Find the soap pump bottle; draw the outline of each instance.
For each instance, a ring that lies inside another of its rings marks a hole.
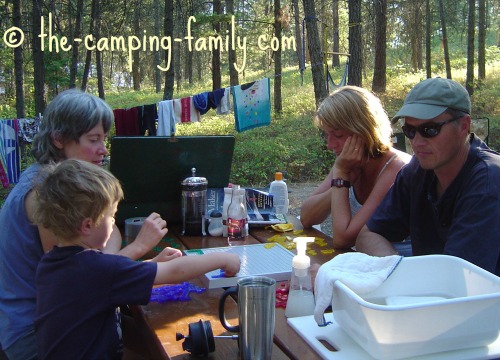
[[[296,242],[297,255],[293,257],[292,264],[292,272],[287,303],[285,313],[285,317],[295,317],[313,315],[315,306],[310,270],[310,258],[306,255],[307,243],[310,242],[314,242],[314,237],[298,237],[293,240]]]

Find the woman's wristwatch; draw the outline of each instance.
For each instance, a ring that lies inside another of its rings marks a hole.
[[[335,178],[331,180],[331,187],[335,187],[340,188],[344,187],[346,188],[350,188],[351,186],[350,182],[341,178]]]

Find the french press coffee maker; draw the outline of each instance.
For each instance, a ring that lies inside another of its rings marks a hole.
[[[183,224],[182,235],[200,236],[206,236],[205,225],[206,221],[207,201],[207,189],[208,183],[206,178],[196,176],[196,168],[191,168],[192,176],[182,181],[182,220]]]

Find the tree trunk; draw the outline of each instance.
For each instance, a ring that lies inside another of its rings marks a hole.
[[[362,87],[362,71],[363,67],[362,58],[361,13],[361,0],[348,0],[349,24],[349,46],[350,60],[348,74],[348,84]]]
[[[183,44],[179,42],[172,42],[174,61],[174,79],[176,86],[177,93],[181,91],[183,79],[183,67],[182,58]],[[178,24],[182,24],[186,23],[184,17],[184,15],[181,4],[178,0],[176,3],[176,18]],[[186,35],[184,28],[181,26],[174,27],[174,33],[176,34],[176,38],[180,38]]]
[[[161,50],[159,50],[154,52],[155,58],[155,89],[156,93],[161,93],[161,73],[158,67],[161,63]],[[160,17],[159,10],[159,0],[153,0],[154,25],[154,35],[160,37],[160,26],[159,21]]]
[[[182,85],[182,67],[181,58],[182,44],[180,43],[175,43],[173,44],[174,52],[174,57],[175,61],[174,74],[175,82],[177,91],[180,92]]]
[[[446,72],[446,75],[448,79],[452,79],[450,60],[449,53],[448,45],[447,32],[445,16],[443,0],[438,0],[441,25],[442,35],[442,44],[444,51],[444,56]]]
[[[282,79],[281,75],[282,71],[282,51],[280,46],[274,53],[274,60],[275,64],[274,69],[275,73],[274,84],[274,111],[279,114],[282,110],[282,95],[281,91]],[[274,0],[274,35],[277,39],[281,39],[282,33],[282,28],[281,19],[282,17],[281,0]]]
[[[472,95],[474,91],[474,59],[475,51],[474,47],[475,35],[475,24],[476,26],[475,17],[475,0],[468,0],[468,20],[467,43],[467,59],[466,82],[465,86],[469,94]]]
[[[221,76],[221,67],[220,48],[215,49],[215,47],[212,52],[212,87],[214,91],[222,87]],[[213,13],[218,15],[222,14],[222,7],[221,0],[213,0]],[[216,34],[220,34],[221,28],[220,21],[215,21],[213,27],[214,31],[215,29]]]
[[[234,86],[239,84],[239,75],[234,65],[237,61],[236,49],[234,49],[230,46],[228,50],[229,73],[230,75],[230,86]],[[234,0],[226,0],[226,11],[228,15],[234,15]],[[232,37],[231,24],[228,24],[229,35],[230,37],[229,43],[232,43]]]
[[[305,68],[304,58],[302,44],[301,26],[299,6],[298,5],[298,0],[292,0],[292,6],[294,15],[295,33],[295,40],[297,45],[296,50],[298,61],[299,70],[301,70]]]
[[[72,52],[70,69],[70,73],[69,88],[76,88],[76,79],[78,66],[78,62],[79,48],[80,43],[72,41]],[[80,38],[81,36],[81,24],[83,9],[83,0],[78,0],[77,3],[77,11],[76,9],[74,28],[72,32],[73,34],[73,39]]]
[[[16,88],[16,116],[19,118],[25,118],[24,87],[23,59],[22,55],[23,51],[23,45],[14,48],[15,90]],[[22,30],[22,9],[21,0],[13,0],[13,25],[18,28]]]
[[[171,60],[169,64],[169,56],[168,51],[165,51],[165,66],[169,66],[168,70],[165,73],[165,85],[164,89],[163,100],[173,99],[174,79],[174,68]],[[173,0],[165,0],[164,19],[164,36],[169,36],[173,39],[174,38],[173,29]]]
[[[431,17],[430,4],[430,0],[426,0],[426,29],[425,33],[426,61],[426,77],[431,79],[432,75],[431,52]]]
[[[133,87],[134,91],[138,91],[141,89],[140,66],[140,50],[134,50],[132,56],[133,60],[132,65],[132,69]],[[141,38],[140,16],[141,10],[141,0],[136,0],[134,6],[135,8],[133,21],[134,35]]]
[[[487,27],[486,20],[486,3],[485,5],[486,0],[478,0],[478,78],[480,81],[485,80],[486,76],[485,57],[486,28]]]
[[[100,98],[104,100],[105,96],[103,76],[102,55],[101,51],[96,49],[96,68],[98,87],[98,93]],[[100,35],[101,25],[101,12],[100,3],[99,1],[96,3],[95,20],[96,25],[95,28],[96,39],[99,39]]]
[[[40,34],[42,10],[44,5],[44,0],[32,0],[32,7],[33,14],[32,19],[32,38],[33,56],[34,78],[34,89],[35,111],[36,114],[43,113],[46,105],[45,83],[44,60],[44,53],[41,48],[40,39],[35,34]]]
[[[303,0],[303,4],[307,34],[308,48],[311,61],[311,69],[312,73],[316,105],[318,106],[324,98],[325,99],[328,95],[325,79],[323,60],[323,53],[321,49],[321,44],[318,31],[317,23],[318,23],[314,6],[314,0]]]
[[[81,91],[87,91],[88,78],[90,70],[92,56],[92,52],[89,48],[86,53],[86,57],[83,75],[82,74],[82,78]],[[95,25],[96,11],[97,6],[96,2],[97,0],[92,0],[91,11],[91,16],[89,28],[89,34],[93,36],[93,40],[90,45],[94,45],[97,40],[95,34],[95,28],[94,30]]]
[[[374,70],[372,86],[372,90],[375,92],[386,92],[386,37],[387,17],[386,19],[387,4],[386,0],[375,0],[374,4],[375,6],[375,38],[374,51],[375,55],[374,64]]]
[[[333,36],[333,51],[334,53],[332,59],[332,67],[340,67],[340,58],[338,54],[334,54],[340,52],[340,46],[339,27],[340,23],[339,16],[339,11],[338,0],[333,0],[332,5],[332,14]]]
[[[409,16],[410,20],[410,28],[411,56],[411,60],[413,72],[419,71],[422,67],[422,21],[421,2],[415,1],[410,3],[410,12]]]

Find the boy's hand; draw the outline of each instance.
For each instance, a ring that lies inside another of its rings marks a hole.
[[[150,261],[154,262],[165,262],[182,256],[182,252],[179,250],[174,248],[168,247],[164,248],[161,253],[156,256]]]
[[[240,259],[238,255],[237,254],[227,253],[220,254],[226,258],[226,264],[225,266],[221,268],[224,272],[225,276],[228,277],[234,276],[239,272],[240,268]]]
[[[147,250],[148,251],[158,244],[158,243],[168,232],[167,223],[160,215],[156,213],[152,213],[145,219],[143,224],[134,242],[138,242],[142,244]]]

